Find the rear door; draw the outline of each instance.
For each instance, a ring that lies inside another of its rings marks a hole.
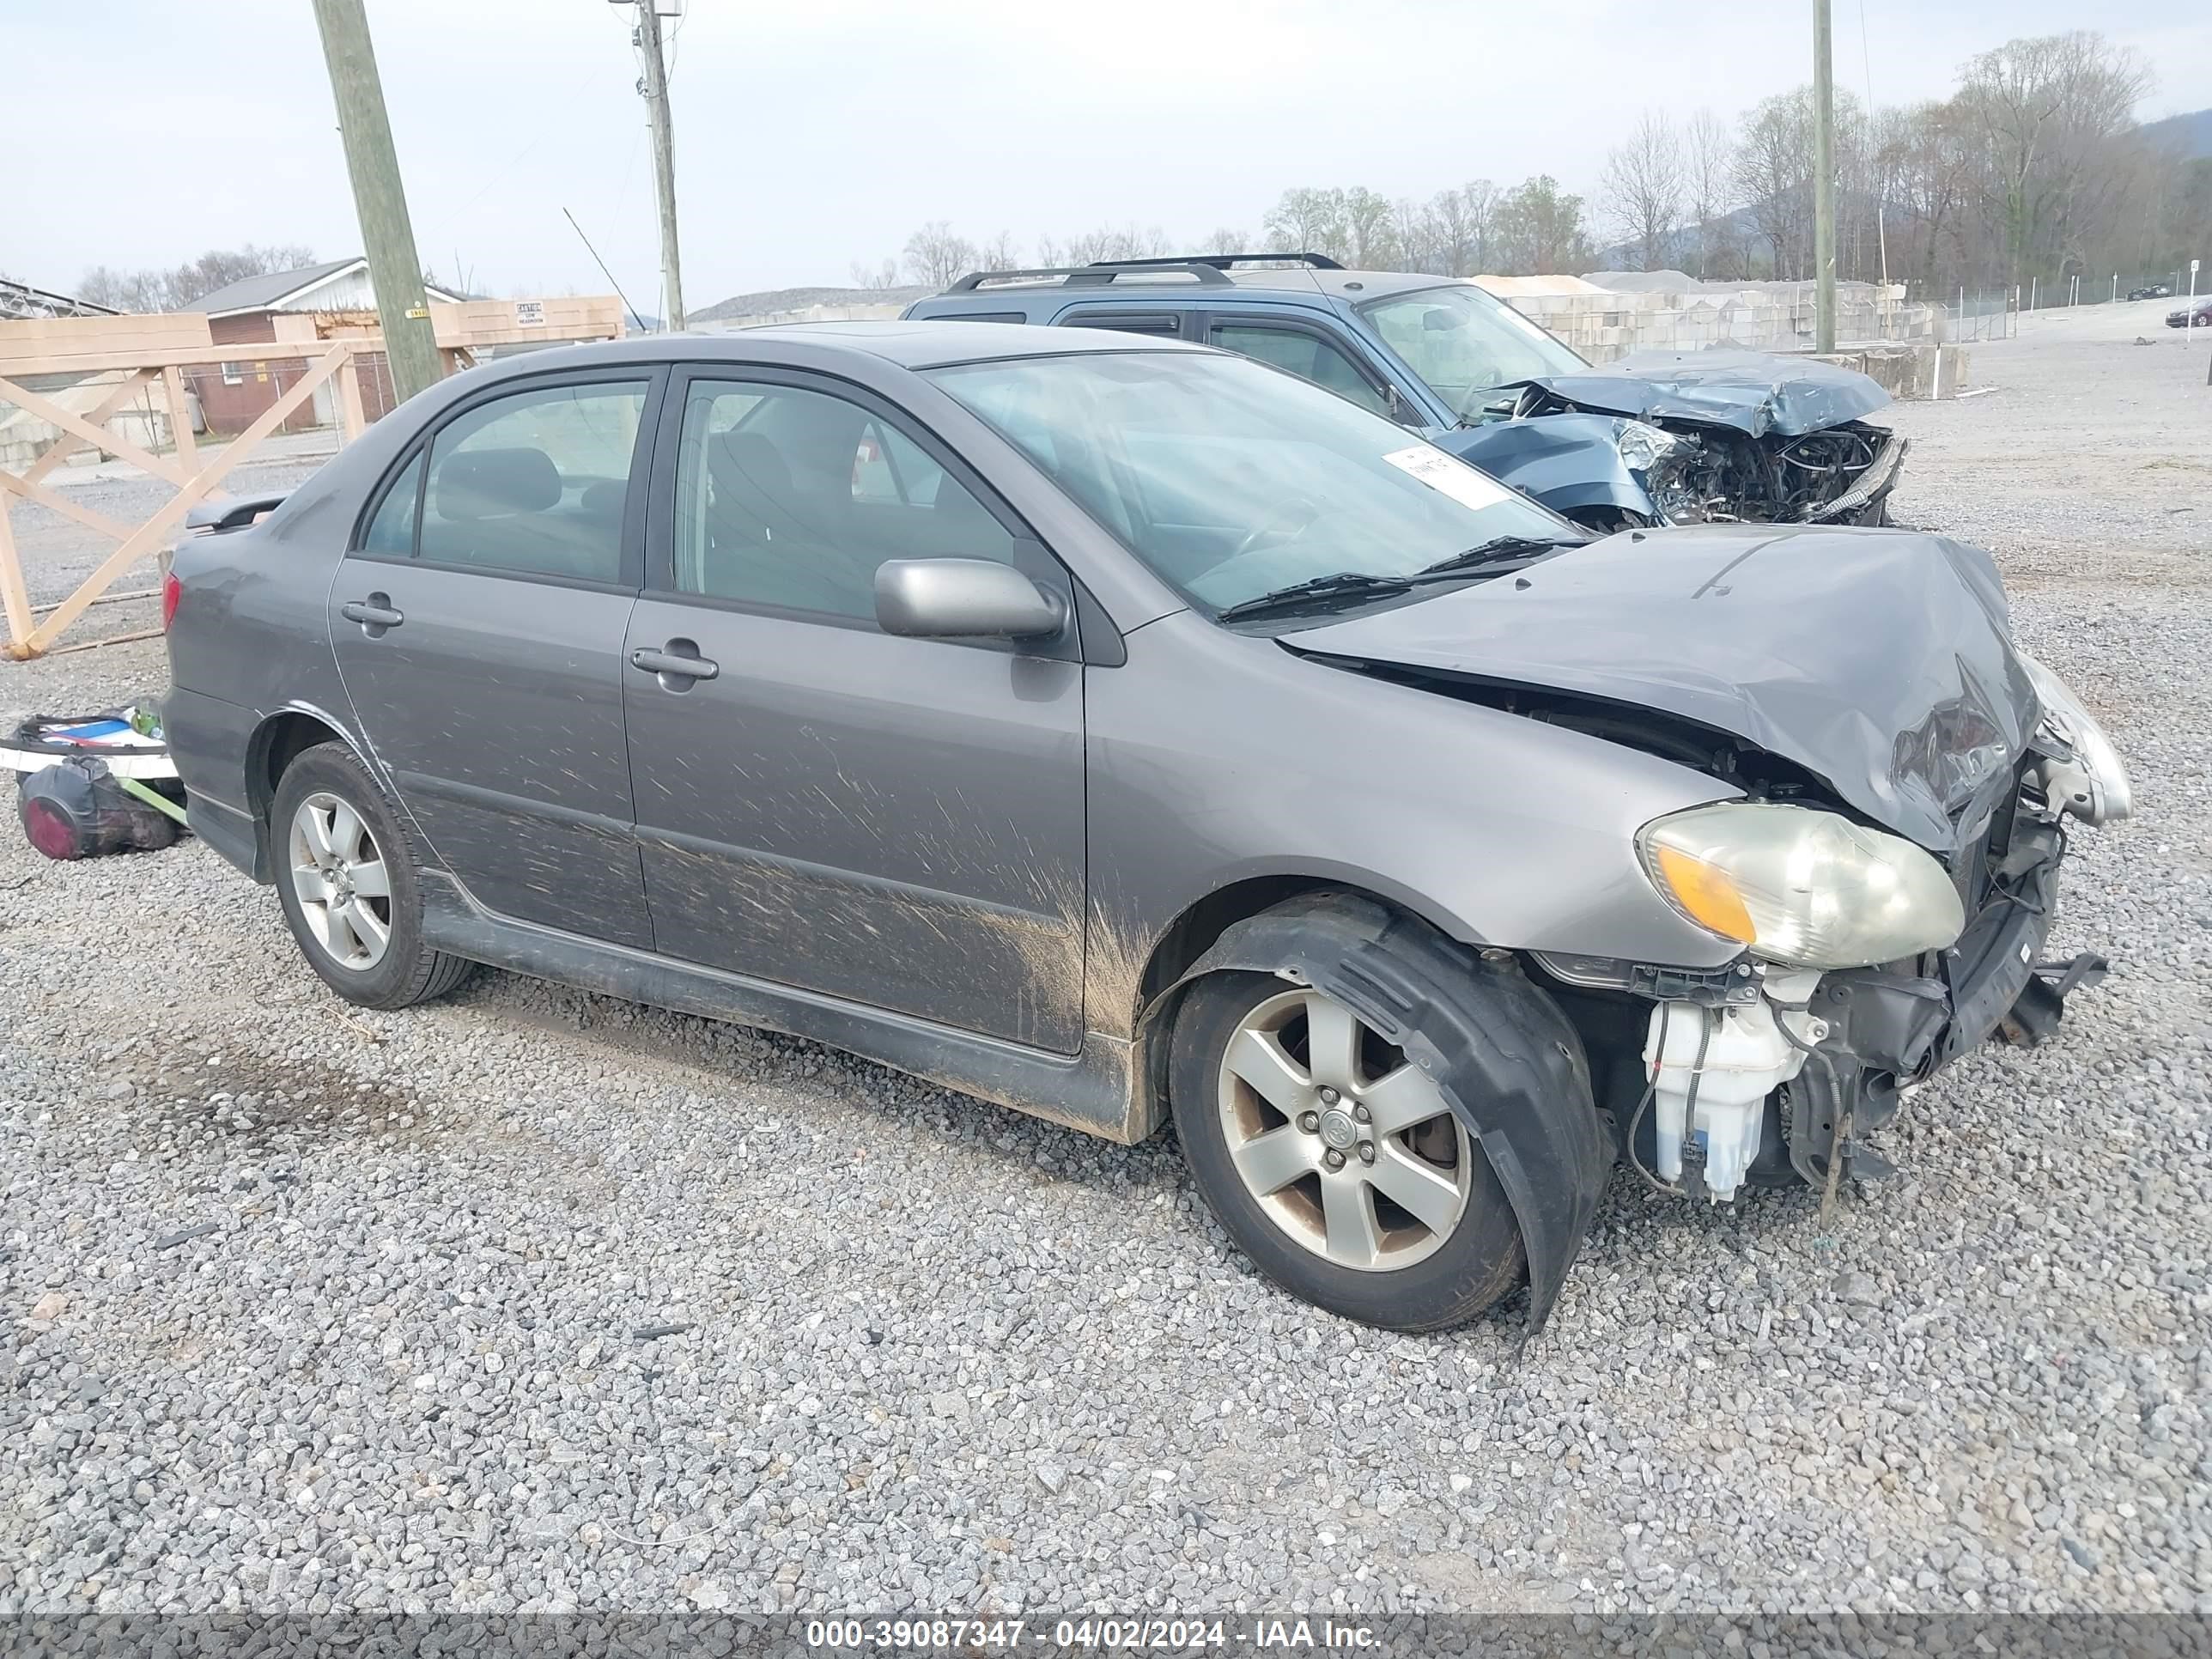
[[[894,407],[844,382],[781,371],[734,367],[699,369],[672,388],[654,468],[654,522],[646,589],[631,619],[626,691],[629,753],[657,948],[662,953],[1065,1054],[1079,1048],[1085,890],[1082,666],[1073,647],[1044,655],[994,642],[930,641],[886,635],[874,622],[873,573],[886,558],[948,556],[1002,560],[1070,595],[1066,574],[971,473]]]
[[[629,369],[507,385],[456,410],[392,473],[330,590],[330,635],[359,726],[438,859],[489,909],[633,947],[651,945],[624,743],[622,651],[641,565],[644,467],[661,372]]]

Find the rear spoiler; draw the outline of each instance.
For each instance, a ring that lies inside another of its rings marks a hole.
[[[247,527],[275,510],[287,496],[278,492],[245,497],[225,497],[201,502],[188,511],[185,526],[187,535],[220,533]]]

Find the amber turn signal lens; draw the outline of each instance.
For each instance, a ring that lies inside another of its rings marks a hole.
[[[1680,905],[1692,919],[1719,934],[1748,944],[1756,940],[1756,927],[1732,880],[1717,866],[1670,847],[1660,846],[1654,849],[1658,871]]]

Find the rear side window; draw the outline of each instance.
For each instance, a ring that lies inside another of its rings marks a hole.
[[[420,452],[389,485],[371,520],[361,545],[364,553],[390,557],[410,557],[414,556],[416,514],[423,465],[423,457]]]
[[[418,541],[419,557],[432,562],[611,584],[621,578],[623,526],[648,382],[639,380],[537,387],[471,408],[438,431],[430,450]]]

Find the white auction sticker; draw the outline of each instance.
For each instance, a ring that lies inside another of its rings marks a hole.
[[[1385,454],[1382,459],[1470,508],[1484,509],[1507,501],[1512,493],[1479,471],[1431,445],[1421,444]]]

